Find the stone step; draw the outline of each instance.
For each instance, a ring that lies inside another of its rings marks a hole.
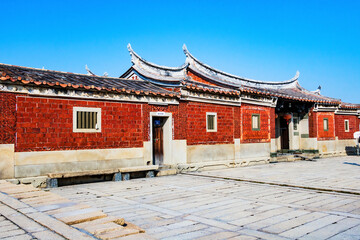
[[[175,175],[177,174],[177,170],[175,169],[162,169],[158,171],[156,175],[157,177],[162,176]]]

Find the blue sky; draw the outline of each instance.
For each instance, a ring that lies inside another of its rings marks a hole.
[[[65,1],[32,1],[0,0],[1,10],[0,62],[10,64],[79,73],[85,73],[85,63],[95,74],[102,74],[106,71],[111,76],[118,77],[132,65],[126,46],[130,42],[134,50],[147,60],[161,65],[176,66],[182,65],[185,59],[182,49],[183,42],[195,57],[211,66],[230,73],[249,78],[271,81],[280,81],[292,78],[298,69],[300,73],[300,84],[310,90],[315,90],[318,85],[322,85],[322,94],[341,99],[346,102],[360,103],[360,1],[242,1]]]

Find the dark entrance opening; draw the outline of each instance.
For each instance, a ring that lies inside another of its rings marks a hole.
[[[167,120],[167,117],[153,117],[152,121],[152,125],[153,133],[152,132],[153,140],[152,138],[153,144],[153,164],[156,165],[163,165],[164,153],[164,138],[163,140],[164,125]]]
[[[281,146],[281,150],[289,150],[289,129],[287,121],[283,118],[280,118],[280,130]]]

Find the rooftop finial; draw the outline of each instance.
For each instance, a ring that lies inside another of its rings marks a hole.
[[[128,43],[127,48],[129,52],[132,52],[133,51],[130,43]]]
[[[294,78],[298,79],[299,78],[300,72],[297,70]]]
[[[85,68],[87,72],[87,75],[92,76],[96,76],[88,67],[86,63]]]
[[[185,43],[184,43],[182,48],[183,48],[184,53],[187,54],[188,52],[187,48]]]
[[[320,95],[321,93],[321,85],[319,85],[317,89],[314,91],[310,91],[313,93]]]

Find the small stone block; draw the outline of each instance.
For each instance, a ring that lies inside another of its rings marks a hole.
[[[115,173],[113,177],[113,181],[122,181],[122,173],[120,172],[116,173]]]
[[[51,179],[47,179],[47,187],[50,188],[57,188],[58,186],[58,182],[57,178],[49,178]]]
[[[122,175],[122,180],[124,181],[126,181],[130,180],[130,173],[126,173]]]
[[[153,178],[155,176],[154,171],[148,171],[146,174],[146,178]]]

